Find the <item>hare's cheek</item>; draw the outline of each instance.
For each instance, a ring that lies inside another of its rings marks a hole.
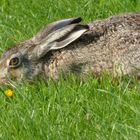
[[[9,74],[7,68],[1,68],[0,71],[0,84],[3,83],[5,83],[7,81]]]
[[[11,69],[13,68],[9,69],[9,74],[11,75],[9,75],[11,79],[13,79],[20,80],[22,77],[21,70],[19,69]]]

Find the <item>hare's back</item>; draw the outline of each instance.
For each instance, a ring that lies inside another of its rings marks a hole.
[[[91,31],[94,33],[101,35],[106,34],[110,32],[116,32],[120,31],[121,33],[121,30],[140,30],[140,13],[135,13],[137,14],[131,13],[127,14],[123,14],[118,16],[113,16],[103,20],[98,20],[94,21],[89,24],[90,28],[90,32]]]
[[[101,59],[99,60],[112,63],[112,65],[117,65],[121,65],[123,73],[127,73],[125,74],[131,73],[135,70],[133,66],[140,68],[140,13],[136,13],[138,14],[126,14],[118,16],[114,16],[104,20],[96,21],[90,24],[90,31],[92,35],[98,35],[98,39],[97,42],[93,43],[93,48],[97,48],[95,49],[101,52],[102,53],[98,53],[96,57]],[[103,59],[102,56],[105,56]],[[106,67],[109,65],[107,64],[106,63],[107,66]],[[111,65],[111,70],[112,68],[112,66]]]
[[[90,30],[83,36],[79,39],[78,43],[80,47],[75,50],[76,52],[76,56],[77,62],[81,63],[82,62],[86,63],[87,67],[90,67],[95,73],[99,73],[102,71],[107,70],[111,71],[115,68],[113,67],[117,67],[121,66],[121,71],[125,74],[132,73],[132,71],[135,71],[134,66],[140,69],[140,14],[123,14],[125,15],[115,16],[111,17],[104,20],[97,20],[89,24],[90,28]]]
[[[55,54],[54,55],[54,59],[58,60],[57,61],[57,65],[59,65],[63,70],[64,71],[70,71],[78,73],[90,73],[99,74],[104,71],[108,71],[111,72],[115,69],[119,72],[124,74],[128,74],[133,72],[134,71],[135,71],[134,65],[135,66],[140,69],[140,18],[140,14],[123,14],[125,15],[115,16],[102,20],[97,20],[89,24],[90,29],[83,35],[77,40],[60,51]]]

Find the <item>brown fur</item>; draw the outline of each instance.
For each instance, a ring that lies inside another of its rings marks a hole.
[[[2,80],[14,74],[17,80],[26,79],[32,79],[39,75],[45,75],[46,79],[50,77],[57,80],[60,71],[65,74],[69,73],[69,72],[84,76],[90,73],[97,75],[101,74],[104,71],[117,75],[128,74],[134,74],[139,75],[140,63],[140,13],[132,13],[130,14],[124,14],[119,16],[115,16],[107,18],[108,19],[94,21],[88,25],[89,29],[85,26],[79,27],[78,23],[69,23],[73,25],[63,26],[65,27],[59,30],[63,33],[67,28],[71,31],[69,32],[58,40],[62,40],[69,35],[77,30],[86,30],[82,32],[79,38],[73,41],[64,47],[59,49],[56,48],[55,50],[51,49],[47,50],[45,54],[38,58],[36,53],[42,49],[37,48],[41,43],[39,42],[46,42],[44,34],[47,35],[51,33],[50,29],[53,29],[54,23],[52,27],[49,24],[49,33],[46,33],[48,28],[46,28],[31,39],[19,44],[14,47],[10,49],[1,57],[0,64],[0,71],[5,73],[0,75],[0,80],[2,84]],[[21,54],[22,63],[20,68],[16,68],[12,69],[7,67],[7,61],[10,60],[12,54],[16,54],[17,52]],[[59,37],[57,35],[53,34],[54,30],[52,30],[52,36],[51,40],[53,40],[53,36]],[[57,29],[57,26],[54,28]]]

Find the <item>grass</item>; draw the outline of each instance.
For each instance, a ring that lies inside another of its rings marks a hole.
[[[14,94],[13,98],[7,98],[1,90],[0,97],[0,139],[5,140],[14,140],[51,139],[81,139],[85,140],[96,139],[108,139],[112,140],[125,139],[140,139],[140,87],[138,82],[132,77],[122,77],[115,80],[111,77],[107,75],[103,75],[98,79],[89,77],[86,82],[84,82],[73,76],[69,76],[64,80],[61,76],[58,84],[50,80],[46,86],[44,82],[40,81],[35,85],[28,85],[28,83],[22,85],[18,85],[14,90]],[[95,19],[101,19],[112,15],[116,15],[123,12],[140,12],[140,0],[82,0],[72,1],[60,0],[61,1],[53,0],[24,0],[24,2],[20,0],[0,0],[0,48],[2,52],[11,45],[29,38],[35,34],[40,28],[50,22],[64,18],[80,16],[83,17],[85,23],[86,23]]]

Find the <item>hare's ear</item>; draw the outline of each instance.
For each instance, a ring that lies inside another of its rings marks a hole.
[[[82,18],[81,20],[81,17],[77,17],[79,18],[75,18],[65,19],[51,23],[52,24],[47,25],[47,27],[46,27],[39,32],[38,31],[37,35],[32,38],[32,41],[35,42],[39,42],[51,33],[59,29],[71,24],[75,24],[81,22]]]
[[[57,50],[65,47],[72,42],[78,38],[85,32],[89,29],[88,25],[70,24],[72,25],[68,25],[55,31],[51,33],[38,44],[33,50],[31,55],[36,58],[38,59],[42,57],[47,54],[50,50]]]

